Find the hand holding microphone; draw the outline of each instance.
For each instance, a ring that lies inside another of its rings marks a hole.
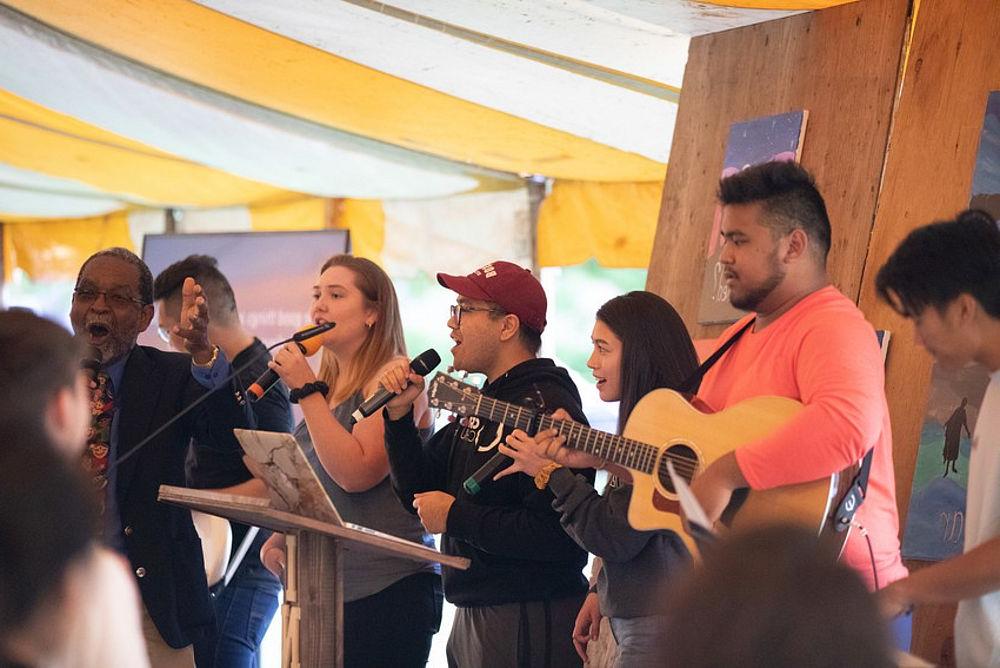
[[[269,369],[260,376],[247,390],[251,402],[257,402],[281,379],[291,387],[299,387],[304,384],[315,380],[315,375],[304,358],[315,354],[322,346],[322,339],[320,335],[333,328],[336,324],[331,322],[316,326],[308,325],[299,330],[279,351],[268,365]]]
[[[409,362],[402,358],[390,362],[379,376],[379,389],[360,406],[352,415],[352,420],[356,422],[373,414],[384,406],[389,405],[390,417],[396,419],[402,416],[424,388],[424,376],[440,364],[440,357],[434,349],[428,349]]]

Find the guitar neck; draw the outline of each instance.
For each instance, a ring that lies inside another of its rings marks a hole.
[[[659,449],[648,444],[599,430],[568,420],[557,420],[548,415],[480,394],[473,412],[479,417],[527,432],[532,435],[542,430],[553,429],[566,438],[566,445],[573,449],[588,453],[621,466],[648,474],[652,474]]]

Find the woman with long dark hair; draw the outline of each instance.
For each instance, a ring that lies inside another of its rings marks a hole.
[[[566,466],[552,471],[547,483],[554,496],[553,507],[561,513],[561,523],[570,536],[602,561],[597,580],[580,611],[574,631],[574,644],[585,661],[587,644],[597,637],[601,616],[607,616],[619,647],[614,666],[638,667],[662,664],[665,580],[691,560],[680,538],[673,531],[635,531],[627,523],[627,509],[633,492],[628,471],[581,452],[561,447],[565,440],[553,430],[540,431],[534,438],[519,430],[511,434],[499,450],[516,460],[501,476],[520,471],[533,476],[554,462]],[[654,389],[679,387],[697,367],[696,352],[681,318],[668,302],[651,292],[635,291],[611,299],[598,310],[592,334],[593,351],[588,361],[602,401],[619,401],[618,434],[622,431],[638,400]],[[606,468],[612,475],[602,496],[583,477],[575,475],[569,468]],[[556,412],[555,417],[569,418]]]
[[[336,255],[323,265],[313,296],[311,316],[315,324],[336,323],[336,327],[324,334],[321,364],[318,379],[297,346],[289,344],[279,350],[271,365],[290,389],[291,398],[300,404],[304,418],[293,433],[344,520],[434,547],[416,516],[403,510],[390,486],[388,458],[384,444],[384,421],[380,411],[352,425],[350,416],[375,389],[381,368],[406,353],[396,294],[388,275],[372,261],[347,255]],[[440,576],[434,566],[377,553],[352,550],[343,552],[344,666],[425,666],[432,638],[440,623],[442,599]],[[283,536],[276,534],[261,549],[262,562],[280,576],[284,559]],[[430,430],[432,422],[425,397],[420,398],[413,413],[418,428]]]

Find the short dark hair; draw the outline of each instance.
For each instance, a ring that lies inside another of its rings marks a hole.
[[[218,268],[218,260],[213,256],[194,254],[172,264],[158,274],[154,282],[153,292],[154,300],[171,300],[180,295],[185,277],[192,277],[202,286],[206,293],[211,318],[224,322],[230,322],[237,314],[237,307],[234,292],[227,278]]]
[[[525,349],[532,355],[537,355],[542,346],[541,332],[529,326],[519,318],[518,340]],[[509,315],[516,315],[504,310],[499,305],[494,302],[490,302],[496,310],[488,313],[488,316],[492,321]]]
[[[542,346],[541,333],[521,322],[519,329],[519,337],[521,342],[532,356],[537,354]]]
[[[913,230],[894,251],[876,276],[876,290],[881,297],[907,317],[917,316],[929,305],[941,310],[962,293],[971,294],[991,317],[1000,319],[1000,229],[991,215],[981,210],[969,209],[959,213],[954,220],[938,222]],[[898,297],[899,304],[892,297],[892,292]]]
[[[831,246],[831,227],[824,200],[818,190],[811,174],[795,162],[787,161],[774,161],[755,165],[722,179],[719,185],[718,199],[723,206],[745,204],[760,203],[765,217],[761,222],[772,230],[775,235],[785,235],[798,228],[804,231],[819,251],[817,257],[825,262]]]
[[[894,665],[888,630],[873,598],[857,573],[837,560],[837,552],[805,527],[774,525],[744,533],[736,532],[703,551],[701,564],[676,580],[667,599],[664,638],[668,638],[665,666],[691,668],[738,665],[753,668],[791,668],[805,665],[823,668],[846,666],[889,668]]]
[[[30,622],[43,603],[58,591],[72,562],[85,554],[98,530],[98,525],[95,495],[80,471],[64,459],[49,441],[44,430],[0,419],[3,446],[0,450],[0,647],[5,638]]]
[[[74,388],[87,347],[82,339],[73,335],[56,323],[24,309],[0,310],[0,366],[0,414],[10,414],[15,411],[43,419],[44,407],[60,388]]]
[[[660,388],[677,389],[698,366],[697,357],[691,338],[681,317],[669,303],[658,295],[645,291],[633,291],[614,298],[602,305],[595,315],[622,341],[621,362],[621,395],[619,407],[618,432],[622,433],[629,416],[640,399],[653,390]]]
[[[124,261],[135,266],[139,274],[139,282],[137,287],[139,292],[138,296],[146,306],[153,303],[153,279],[150,269],[142,259],[126,248],[120,247],[112,247],[97,252],[90,256],[81,266],[76,281],[78,286],[84,270],[92,260],[101,257],[113,257]]]

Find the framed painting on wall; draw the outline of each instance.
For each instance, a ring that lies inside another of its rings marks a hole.
[[[725,178],[750,166],[772,161],[799,161],[808,113],[800,110],[735,123],[730,127],[721,177]],[[723,268],[719,260],[722,246],[720,234],[721,218],[721,207],[716,206],[706,256],[706,262],[697,321],[702,324],[735,322],[744,313],[730,305],[728,288],[723,279]]]

